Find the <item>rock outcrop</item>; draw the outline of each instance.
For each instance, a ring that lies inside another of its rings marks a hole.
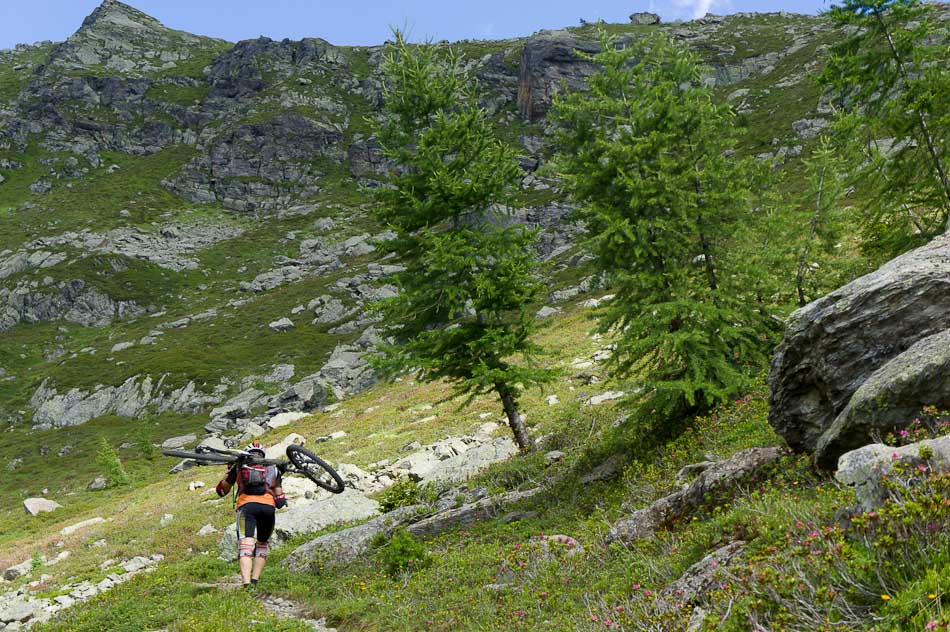
[[[12,289],[0,286],[0,332],[8,331],[18,324],[23,323],[29,324],[61,320],[91,327],[109,325],[113,320],[134,318],[145,313],[145,309],[131,301],[117,301],[96,287],[88,287],[83,279],[76,279],[41,288],[36,281],[21,281]]]
[[[391,535],[396,528],[407,523],[425,509],[425,505],[412,505],[399,508],[374,518],[360,525],[318,537],[300,546],[285,558],[282,566],[297,572],[303,572],[317,565],[328,567],[349,563],[365,554],[374,538],[381,534]]]
[[[770,423],[796,451],[814,452],[822,447],[817,459],[824,467],[833,467],[841,453],[871,441],[865,431],[873,426],[883,431],[899,417],[906,423],[914,417],[911,408],[918,403],[950,402],[946,379],[928,385],[920,382],[940,369],[940,359],[925,360],[922,354],[931,355],[945,338],[935,337],[927,343],[923,340],[950,330],[950,235],[943,235],[927,245],[900,256],[874,272],[856,280],[790,315],[786,327],[784,340],[775,353],[768,379],[770,390]],[[846,412],[850,402],[865,382],[869,386]],[[860,419],[860,412],[874,410],[875,420]],[[866,398],[880,395],[888,401],[873,403]],[[909,366],[924,360],[928,368]],[[893,360],[893,367],[883,368]]]
[[[742,451],[727,460],[719,462],[703,471],[685,488],[659,499],[649,506],[639,510],[614,524],[608,532],[607,541],[629,543],[649,537],[658,529],[684,516],[718,494],[722,494],[749,477],[756,474],[777,461],[783,454],[780,448],[753,448]]]
[[[518,104],[521,114],[526,120],[535,121],[544,118],[557,91],[563,89],[574,90],[586,88],[586,79],[596,71],[596,66],[591,62],[581,57],[577,53],[595,54],[600,50],[599,42],[583,41],[566,31],[544,31],[529,39],[522,48],[518,95]]]
[[[950,436],[944,436],[936,439],[922,441],[899,447],[894,447],[881,444],[873,444],[845,453],[839,458],[835,477],[841,484],[854,486],[860,509],[864,511],[870,511],[880,506],[888,496],[881,482],[883,477],[890,475],[898,464],[906,467],[905,475],[912,479],[921,474],[915,469],[920,465],[925,465],[928,470],[932,468],[942,470],[950,469]]]
[[[846,407],[819,439],[815,454],[817,462],[827,464],[845,451],[864,445],[876,433],[881,435],[909,423],[924,407],[934,406],[940,409],[950,408],[950,329],[943,332],[924,338],[874,372],[855,392]]]
[[[168,189],[194,202],[203,203],[218,201],[227,208],[242,211],[272,211],[293,205],[294,201],[310,198],[317,191],[316,180],[320,173],[311,167],[313,159],[320,156],[335,156],[342,151],[337,146],[343,135],[338,129],[292,112],[287,112],[267,121],[240,126],[227,135],[216,138],[209,151],[189,163],[180,175],[164,182]]]
[[[135,417],[150,409],[158,413],[169,411],[195,413],[207,406],[221,400],[217,397],[197,391],[193,382],[173,390],[164,390],[164,377],[156,381],[149,376],[133,376],[124,381],[119,387],[100,387],[92,392],[74,388],[61,395],[49,379],[44,380],[34,393],[29,403],[33,413],[33,429],[44,429],[79,425],[102,415],[111,414],[124,417]]]

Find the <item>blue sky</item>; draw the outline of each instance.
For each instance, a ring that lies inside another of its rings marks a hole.
[[[339,45],[379,44],[388,37],[390,25],[407,26],[415,38],[430,36],[435,39],[500,38],[527,35],[537,30],[575,25],[582,19],[593,21],[599,18],[612,22],[625,22],[632,11],[654,11],[666,20],[695,18],[709,11],[716,13],[787,11],[812,14],[828,8],[830,0],[435,0],[408,0],[400,2],[375,0],[127,0],[129,4],[157,18],[168,26],[199,34],[219,37],[233,41],[265,35],[274,39],[320,37]],[[63,41],[78,28],[83,18],[99,4],[99,0],[0,0],[0,48],[43,40]]]

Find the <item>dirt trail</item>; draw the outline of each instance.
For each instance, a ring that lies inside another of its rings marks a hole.
[[[304,614],[304,608],[298,603],[277,596],[264,593],[258,593],[254,596],[261,602],[266,612],[279,618],[297,620],[307,625],[317,632],[341,632],[337,629],[327,626],[324,618],[318,620],[307,618]],[[223,590],[235,590],[243,588],[239,577],[229,577],[220,579],[214,586]],[[207,583],[200,586],[212,586]]]

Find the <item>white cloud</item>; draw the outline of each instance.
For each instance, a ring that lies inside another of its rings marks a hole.
[[[721,0],[672,0],[674,10],[678,17],[687,17],[694,19],[702,17],[716,8],[723,8],[727,6],[728,2]]]

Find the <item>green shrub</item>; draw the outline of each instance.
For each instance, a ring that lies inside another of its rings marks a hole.
[[[395,577],[404,572],[411,572],[427,566],[432,562],[423,542],[416,538],[404,529],[397,529],[389,540],[377,550],[378,559],[382,562],[387,572],[391,577]]]
[[[104,437],[100,437],[99,446],[97,453],[96,460],[97,464],[103,469],[103,474],[107,480],[108,487],[122,487],[131,485],[131,479],[129,475],[126,471],[115,449]]]
[[[425,496],[424,491],[413,478],[406,477],[388,488],[383,494],[380,500],[381,510],[385,513],[400,507],[417,504],[423,501]]]
[[[950,557],[950,473],[934,470],[932,462],[896,464],[882,482],[889,498],[879,509],[853,517],[851,529],[799,520],[789,530],[784,539],[763,547],[739,568],[727,573],[725,590],[717,596],[724,608],[729,601],[732,616],[722,630],[761,629],[792,631],[846,629],[900,630],[939,629],[948,620],[940,602],[945,599]],[[910,620],[920,625],[910,626]]]
[[[41,554],[37,549],[32,554],[30,566],[31,572],[34,572],[41,568],[44,564],[44,560]]]
[[[142,423],[136,433],[135,442],[138,449],[144,459],[151,461],[158,455],[158,451],[156,447],[152,442],[149,427],[152,421],[148,420]]]

